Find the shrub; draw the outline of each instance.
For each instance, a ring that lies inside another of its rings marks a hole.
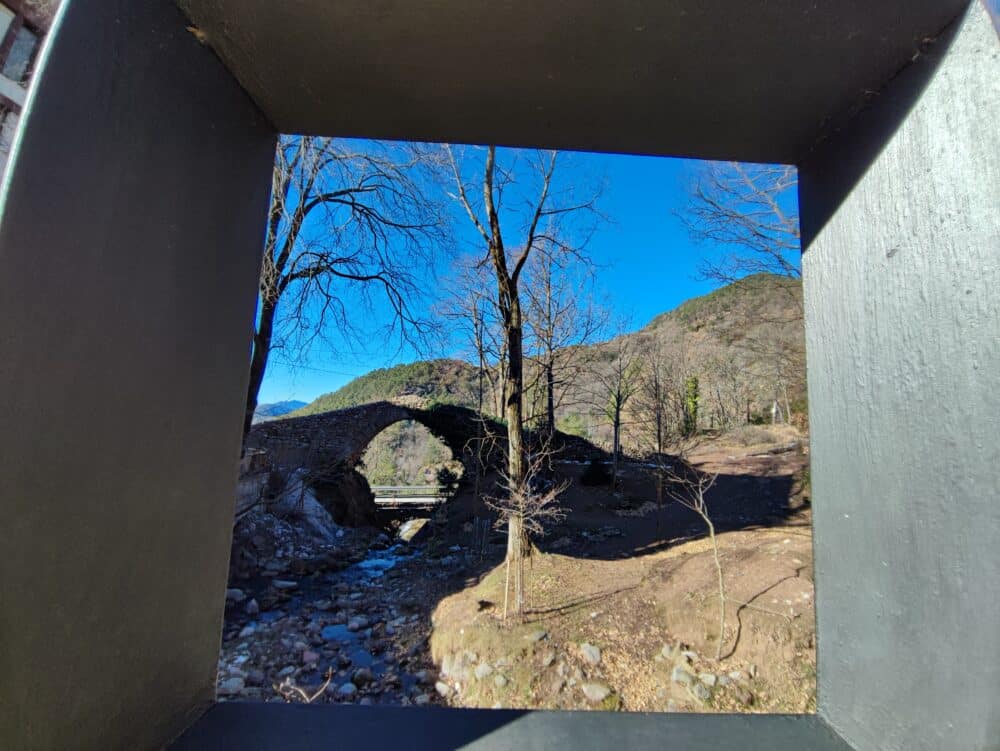
[[[757,425],[745,425],[733,431],[729,434],[730,439],[734,442],[744,446],[759,444],[769,444],[776,443],[778,439],[773,432],[764,427]]]

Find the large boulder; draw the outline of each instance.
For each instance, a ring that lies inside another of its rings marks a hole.
[[[320,479],[313,479],[311,487],[316,499],[331,516],[337,524],[351,527],[370,526],[378,526],[377,509],[374,499],[374,495],[365,477],[354,469],[344,469],[338,472],[326,474]]]

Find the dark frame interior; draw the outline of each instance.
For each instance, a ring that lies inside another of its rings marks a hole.
[[[584,122],[571,96],[534,121],[517,103],[553,93],[531,89],[521,69],[492,66],[486,74],[455,64],[440,99],[414,100],[393,84],[433,63],[372,35],[410,18],[404,4],[296,2],[316,23],[282,24],[282,2],[205,0],[169,0],[65,0],[39,62],[0,197],[0,425],[0,548],[6,556],[0,590],[0,746],[12,748],[311,748],[344,744],[425,748],[836,749],[995,749],[1000,727],[995,697],[1000,687],[1000,601],[969,599],[993,591],[1000,574],[995,435],[1000,407],[1000,313],[997,306],[1000,173],[1000,45],[986,2],[806,2],[632,2],[610,15],[661,18],[688,33],[679,59],[708,60],[727,36],[727,19],[768,18],[745,29],[748,46],[726,52],[796,66],[800,61],[779,55],[786,35],[840,53],[800,62],[816,80],[874,80],[849,107],[795,111],[779,137],[722,120],[730,93],[762,118],[781,86],[712,69],[700,88],[710,118],[663,125],[641,100],[654,80],[685,104],[700,87],[655,67],[614,106]],[[813,472],[820,708],[817,716],[640,715],[213,703],[248,350],[276,130],[307,131],[312,125],[347,135],[504,143],[740,159],[787,154],[800,167]],[[600,2],[584,2],[573,33],[557,34],[561,3],[436,4],[425,32],[436,42],[459,39],[467,28],[447,21],[471,12],[503,29],[534,10],[554,49],[589,57],[604,34],[610,56],[628,48]],[[302,111],[298,92],[331,80],[329,69],[275,69],[272,31],[283,45],[341,34],[328,55],[349,68],[370,49],[369,80]],[[526,71],[546,61],[549,48],[527,29],[488,40],[498,56],[523,54]],[[455,118],[470,81],[484,74],[510,103],[509,123],[474,96],[467,121]],[[275,89],[272,76],[284,76],[294,97]],[[854,48],[847,21],[869,42]],[[810,139],[788,136],[812,121]],[[584,64],[580,79],[606,80]],[[788,27],[768,15],[778,4]],[[585,101],[568,78],[561,87]]]

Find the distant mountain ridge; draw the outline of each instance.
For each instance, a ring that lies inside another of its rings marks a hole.
[[[308,403],[298,400],[287,400],[279,402],[266,404],[261,404],[255,409],[253,423],[261,422],[285,416],[294,411],[305,407]]]

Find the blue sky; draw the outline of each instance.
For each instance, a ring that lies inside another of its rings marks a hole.
[[[638,329],[659,313],[672,309],[689,298],[709,292],[718,284],[698,279],[698,265],[713,249],[692,240],[675,212],[682,211],[687,201],[687,189],[698,163],[680,159],[578,153],[561,155],[557,172],[563,181],[589,183],[603,182],[599,208],[609,221],[600,224],[587,245],[588,254],[601,269],[598,287],[616,318],[626,317]],[[290,399],[310,401],[373,369],[421,359],[420,353],[375,341],[362,352],[355,346],[339,346],[335,352],[315,347],[301,364],[291,365],[272,357],[260,394],[260,404]],[[459,249],[475,248],[475,231],[464,214],[454,219]],[[450,263],[447,257],[441,259],[437,274],[446,277]],[[444,350],[424,354],[431,356],[451,356],[457,353]],[[428,309],[435,300],[426,300]]]

